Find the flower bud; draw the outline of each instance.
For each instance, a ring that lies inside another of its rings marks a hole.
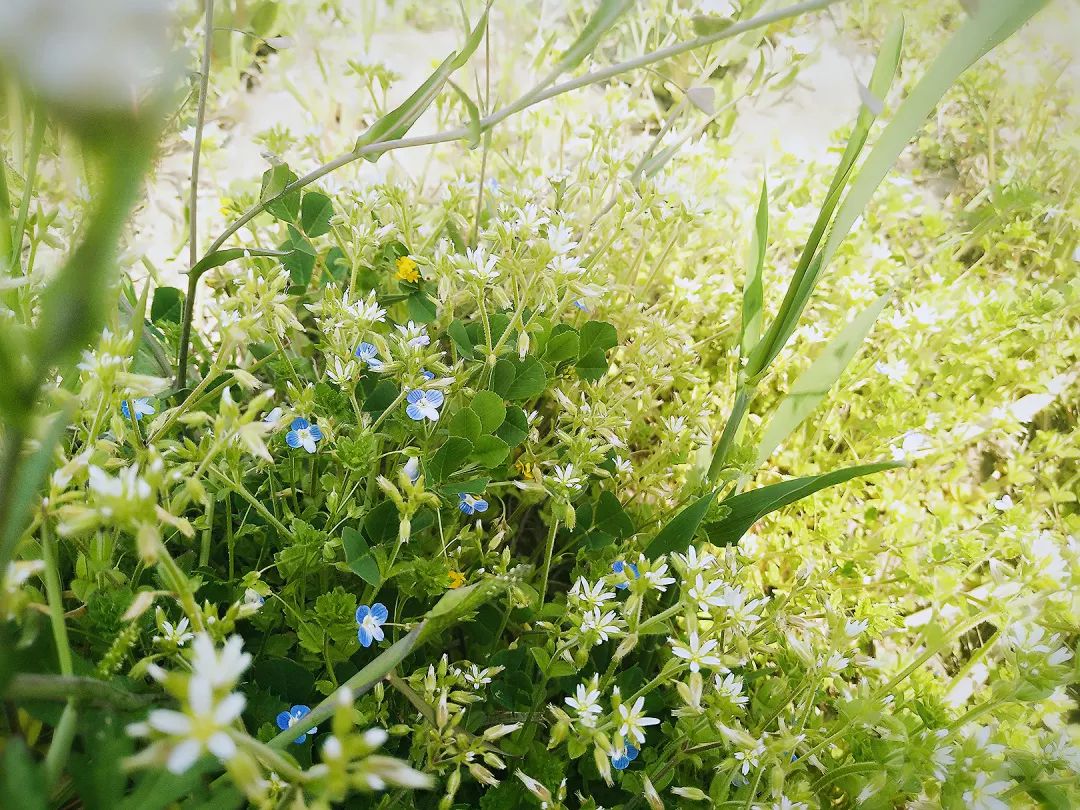
[[[664,810],[664,805],[660,797],[648,776],[643,776],[643,795],[652,810]]]

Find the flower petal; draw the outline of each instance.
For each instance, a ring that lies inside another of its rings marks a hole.
[[[291,718],[289,711],[281,711],[276,718],[276,724],[279,729],[284,730],[288,729]]]
[[[290,429],[295,431],[296,430],[304,429],[310,427],[310,423],[305,419],[301,417],[296,417],[290,425]]]
[[[219,731],[211,736],[207,741],[207,748],[220,760],[227,761],[235,755],[237,747],[234,741],[228,734],[223,731]]]
[[[147,721],[150,727],[165,734],[183,735],[189,732],[191,728],[191,721],[188,716],[180,712],[164,709],[159,709],[150,712]]]
[[[389,615],[386,606],[381,603],[376,603],[371,606],[371,615],[381,624],[387,621]]]
[[[185,739],[173,748],[168,757],[166,764],[167,769],[175,774],[181,774],[187,771],[198,759],[202,751],[201,745],[193,739]]]
[[[286,435],[286,442],[289,446],[293,448],[297,448],[301,446],[301,441],[298,435],[295,431],[289,431]]]

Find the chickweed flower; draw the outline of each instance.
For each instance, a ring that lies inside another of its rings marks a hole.
[[[624,703],[619,705],[618,709],[619,715],[618,733],[625,738],[634,739],[639,743],[644,743],[645,739],[644,728],[650,726],[659,724],[661,720],[644,715],[644,697],[639,697],[630,708]]]
[[[672,646],[672,651],[675,656],[688,662],[690,672],[698,672],[702,666],[715,667],[721,666],[722,662],[716,655],[710,653],[719,645],[716,640],[710,639],[702,642],[697,632],[693,630],[689,635],[688,644],[669,637],[669,642]]]

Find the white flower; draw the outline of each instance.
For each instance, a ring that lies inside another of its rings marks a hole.
[[[568,593],[569,597],[583,607],[587,609],[596,609],[602,607],[604,602],[614,599],[616,594],[605,590],[606,581],[600,580],[590,586],[584,577],[579,577]]]
[[[869,619],[863,619],[861,620],[848,620],[845,625],[845,635],[850,639],[856,638],[867,630],[869,623]]]
[[[929,453],[931,448],[930,439],[924,434],[917,431],[910,431],[905,433],[900,444],[892,446],[892,457],[894,461],[904,461],[910,458],[919,458]]]
[[[481,244],[476,249],[466,248],[466,255],[463,269],[464,273],[486,284],[498,278],[499,274],[497,267],[497,257],[488,255],[485,246]]]
[[[581,485],[581,478],[574,473],[576,472],[572,463],[568,463],[566,466],[554,465],[551,475],[552,479],[558,484],[569,491],[580,489]]]
[[[738,767],[744,776],[749,774],[751,767],[755,769],[759,767],[761,757],[765,752],[764,746],[759,740],[751,747],[735,752],[734,757],[737,762],[742,764]]]
[[[906,359],[901,358],[891,362],[879,361],[875,364],[875,370],[894,382],[902,382],[909,372],[909,365]]]
[[[675,555],[683,570],[685,579],[690,579],[712,567],[715,562],[715,558],[712,554],[707,552],[699,556],[695,547],[692,544],[688,549],[686,555],[678,554]]]
[[[581,275],[585,270],[578,258],[563,253],[552,258],[546,267],[557,277],[562,278]]]
[[[550,249],[557,255],[565,254],[578,245],[578,242],[573,240],[573,236],[571,228],[564,224],[548,228],[547,239]]]
[[[622,632],[620,621],[612,610],[601,614],[599,607],[585,613],[580,625],[582,633],[596,632],[598,639],[595,643],[607,642],[609,638]]]
[[[193,632],[188,632],[189,622],[188,617],[183,617],[175,626],[170,622],[166,620],[162,622],[162,636],[155,635],[152,640],[154,643],[166,642],[178,646],[182,646],[194,637]]]
[[[741,678],[737,677],[732,673],[728,672],[727,674],[722,676],[718,674],[714,678],[714,684],[719,695],[736,705],[741,706],[748,702],[748,696],[742,694],[743,682]]]
[[[653,570],[643,572],[641,576],[648,584],[652,588],[662,593],[666,592],[667,586],[676,582],[673,577],[666,576],[668,569],[668,565],[664,563]],[[645,559],[643,555],[638,565],[642,567],[645,563]]]
[[[232,693],[215,702],[213,686],[207,678],[195,675],[189,679],[187,712],[162,709],[151,711],[146,723],[129,726],[127,731],[133,736],[145,736],[152,730],[169,737],[169,751],[165,766],[175,774],[185,773],[207,750],[224,763],[236,754],[236,745],[229,733],[229,727],[241,714],[246,704],[245,696],[238,693]]]
[[[689,662],[690,672],[698,672],[702,666],[716,667],[721,666],[721,660],[715,655],[710,654],[718,645],[717,640],[711,639],[701,642],[697,631],[692,631],[689,636],[689,643],[685,644],[673,638],[669,638],[669,642],[672,646],[672,651],[674,655]]]
[[[963,797],[967,810],[1008,810],[1010,804],[997,796],[1012,786],[1012,781],[1001,781],[991,782],[988,774],[980,772],[976,775],[974,787],[964,792]]]
[[[343,361],[338,357],[334,357],[332,362],[327,364],[326,371],[327,376],[336,383],[340,385],[344,385],[355,381],[359,372],[359,368],[356,362],[352,360]]]
[[[1004,512],[1012,508],[1014,504],[1009,494],[1005,494],[1001,497],[992,501],[992,506],[999,511]]]
[[[119,471],[117,477],[112,477],[99,467],[93,465],[89,466],[89,489],[95,494],[104,498],[113,498],[121,500],[144,500],[150,497],[152,493],[152,488],[144,479],[139,476],[139,464],[134,464]]]
[[[644,743],[645,739],[644,728],[650,726],[659,724],[661,720],[643,715],[644,697],[638,697],[632,707],[628,708],[626,704],[620,704],[618,710],[620,718],[619,734],[625,738],[635,740],[639,743]]]
[[[242,651],[243,639],[237,635],[229,637],[219,654],[210,636],[206,633],[199,633],[194,639],[192,663],[193,677],[204,679],[214,688],[231,688],[251,663],[251,655]]]
[[[424,347],[430,345],[430,338],[424,325],[419,325],[410,320],[404,325],[396,324],[396,328],[401,335],[401,338],[407,346],[414,348]]]
[[[690,601],[697,604],[698,610],[702,612],[708,612],[711,607],[721,607],[725,604],[723,596],[717,593],[724,584],[721,580],[711,580],[707,584],[699,573],[694,580],[694,584],[687,592]]]
[[[595,724],[597,716],[602,710],[599,704],[600,692],[597,686],[597,678],[594,677],[588,684],[579,684],[576,688],[575,696],[564,698],[564,703],[578,712],[580,721],[585,725],[591,727]]]

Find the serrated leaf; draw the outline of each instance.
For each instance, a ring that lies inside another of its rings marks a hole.
[[[772,453],[816,408],[839,378],[862,344],[890,296],[886,293],[850,322],[825,348],[809,367],[797,379],[787,396],[782,400],[765,431],[758,448],[757,463],[759,467]]]
[[[860,477],[903,466],[896,462],[880,462],[844,468],[827,473],[793,479],[739,494],[724,500],[722,504],[731,510],[726,516],[709,527],[709,540],[716,545],[727,545],[737,542],[753,524],[769,513],[809,496],[822,489]]]

